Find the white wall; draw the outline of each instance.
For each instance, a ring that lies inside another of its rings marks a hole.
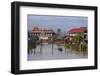
[[[10,43],[11,41],[10,36],[11,36],[10,32],[11,28],[11,14],[10,16],[11,12],[11,5],[9,4],[15,0],[0,0],[0,37],[1,35],[0,40],[0,76],[12,76],[14,75],[10,73],[10,59],[11,53],[10,55],[11,51],[10,49],[11,43]],[[98,63],[99,61],[98,65],[99,63],[99,69],[97,70],[93,70],[77,71],[69,71],[61,72],[45,73],[35,74],[33,75],[36,76],[76,76],[74,75],[79,76],[85,76],[90,75],[88,76],[92,75],[99,76],[100,72],[100,49],[97,51],[99,51],[98,54],[99,54],[98,59],[99,57],[98,61],[99,59]],[[38,2],[52,3],[67,4],[81,5],[85,5],[98,6],[98,10],[99,12],[100,13],[100,0],[20,0],[23,1]],[[100,19],[100,14],[98,16],[98,23]],[[99,33],[99,39],[98,37],[99,40],[98,41],[100,45],[100,35]],[[34,74],[26,74],[26,76],[31,75],[32,75]],[[99,23],[100,24],[99,22],[98,27],[100,29]],[[98,31],[99,32],[100,32],[100,30]]]

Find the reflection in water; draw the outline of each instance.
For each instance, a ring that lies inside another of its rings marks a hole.
[[[30,53],[32,54],[28,54],[28,60],[49,60],[62,59],[74,59],[87,58],[88,57],[87,52],[79,51],[75,51],[70,49],[66,49],[63,47],[59,47],[55,44],[51,45],[53,44],[43,44],[42,46],[40,45],[36,45],[38,46],[34,49],[31,50],[34,51]]]

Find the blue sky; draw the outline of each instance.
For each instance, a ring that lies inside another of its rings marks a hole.
[[[86,17],[70,16],[52,16],[48,15],[50,16],[44,15],[30,15],[26,16],[28,17],[28,30],[32,30],[33,27],[36,26],[43,28],[43,27],[46,28],[52,29],[56,31],[58,29],[60,29],[64,32],[66,32],[72,28],[83,27],[87,27],[88,23],[88,18]]]

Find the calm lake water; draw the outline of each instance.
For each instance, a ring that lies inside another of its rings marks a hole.
[[[58,46],[55,44],[54,43],[52,48],[52,44],[44,44],[42,47],[42,49],[40,45],[37,46],[35,50],[35,54],[34,51],[34,49],[32,49],[33,53],[29,54],[28,55],[28,61],[35,60],[50,60],[63,59],[81,59],[89,57],[88,56],[86,52],[80,52],[68,49],[63,48],[65,47],[60,47],[62,48],[62,52],[61,50],[58,50]]]

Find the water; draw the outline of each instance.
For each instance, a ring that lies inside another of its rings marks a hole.
[[[36,49],[35,49],[35,53],[34,53],[34,49],[32,49],[33,53],[30,54],[28,54],[28,59],[30,62],[31,60],[56,60],[56,59],[83,59],[83,58],[87,58],[87,53],[84,53],[84,52],[73,51],[75,50],[65,49],[64,47],[61,47],[62,48],[62,51],[58,50],[58,46],[56,44],[53,44],[53,47],[52,47],[52,44],[44,44],[41,49],[41,46],[39,45],[36,47]],[[42,49],[42,50],[41,50]]]

